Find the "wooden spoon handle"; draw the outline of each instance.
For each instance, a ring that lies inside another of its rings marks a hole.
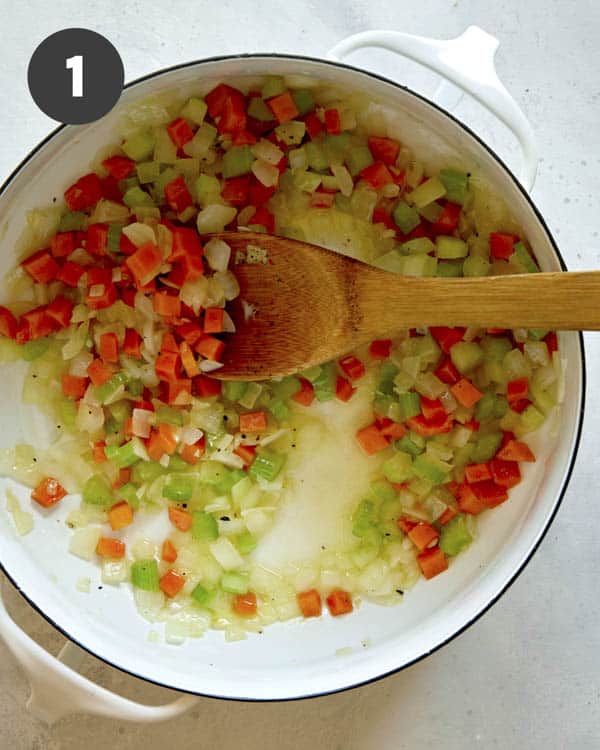
[[[434,326],[468,326],[514,328],[534,328],[568,330],[600,330],[600,271],[561,272],[474,278],[417,278],[395,277],[387,273],[355,275],[354,282],[361,308],[359,326],[366,337],[389,333],[397,329],[400,320],[403,327]]]

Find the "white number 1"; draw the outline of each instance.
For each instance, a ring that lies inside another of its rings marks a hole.
[[[66,59],[66,68],[72,70],[72,96],[78,98],[83,97],[83,55],[77,55]]]

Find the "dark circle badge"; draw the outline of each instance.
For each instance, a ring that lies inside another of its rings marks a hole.
[[[98,119],[111,110],[120,97],[124,80],[124,68],[119,54],[110,41],[100,34],[84,28],[70,28],[55,33],[46,38],[35,50],[28,67],[28,86],[35,103],[46,115],[60,122],[72,124],[88,123]]]

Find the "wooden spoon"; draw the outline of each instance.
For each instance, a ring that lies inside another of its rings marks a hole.
[[[323,248],[286,238],[251,232],[225,232],[208,235],[223,240],[232,248],[232,258],[246,253],[249,244],[266,250],[267,264],[236,263],[232,268],[241,286],[240,297],[233,303],[231,312],[237,332],[228,335],[223,368],[210,374],[215,378],[234,380],[258,380],[287,375],[338,357],[374,339],[385,338],[403,329],[426,326],[462,326],[590,330],[600,330],[600,272],[561,272],[469,278],[414,278],[389,273]],[[255,307],[255,313],[246,321],[242,300]]]

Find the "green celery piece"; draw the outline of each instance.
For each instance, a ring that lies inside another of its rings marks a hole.
[[[545,418],[544,414],[535,406],[532,404],[527,407],[521,414],[521,432],[524,434],[534,431],[543,425]]]
[[[245,531],[236,538],[235,545],[236,547],[240,553],[240,554],[245,555],[249,554],[256,548],[257,544],[257,540],[249,531]]]
[[[502,432],[494,432],[479,436],[472,448],[471,455],[471,459],[472,463],[484,463],[492,459],[498,450],[502,442],[503,437]]]
[[[396,498],[396,492],[389,482],[384,479],[371,483],[370,488],[371,492],[375,495],[375,497],[382,501],[387,501]]]
[[[103,384],[95,387],[94,392],[95,397],[102,403],[103,403],[113,396],[118,390],[118,389],[127,384],[128,378],[127,374],[124,372],[119,372],[114,375],[107,381]]]
[[[403,273],[404,263],[404,257],[398,250],[394,249],[378,257],[374,262],[375,266],[383,270],[394,273]]]
[[[116,253],[120,252],[120,242],[122,231],[123,225],[118,223],[111,223],[108,229],[107,246],[108,250],[113,253]]]
[[[161,406],[156,409],[156,424],[165,423],[174,426],[183,426],[183,413],[178,409],[167,406]]]
[[[131,416],[132,411],[132,407],[130,402],[124,399],[111,404],[108,408],[112,417],[121,425]]]
[[[439,261],[437,267],[437,277],[454,278],[463,276],[463,260],[449,260],[447,261]]]
[[[27,342],[21,346],[21,354],[23,359],[30,362],[39,358],[47,352],[50,346],[51,342],[48,337],[43,337],[45,338],[34,339]]]
[[[527,249],[524,243],[521,241],[515,244],[513,254],[510,258],[510,262],[518,268],[522,273],[536,273],[540,271],[539,267]]]
[[[84,230],[86,226],[87,216],[84,212],[78,211],[68,211],[61,216],[58,229],[59,232],[76,231]]]
[[[373,410],[378,416],[392,418],[391,414],[397,410],[398,404],[392,396],[376,396],[373,402]]]
[[[116,490],[118,497],[128,502],[128,503],[134,510],[138,510],[140,502],[137,494],[137,490],[136,486],[132,483],[127,483]]]
[[[396,206],[393,212],[394,221],[403,234],[408,234],[420,224],[420,218],[418,212],[414,207],[410,207],[407,203],[401,200]]]
[[[441,235],[436,238],[436,251],[437,257],[441,259],[452,260],[464,258],[468,255],[468,248],[467,243],[460,239],[455,237]]]
[[[429,205],[441,198],[447,193],[444,185],[437,177],[431,177],[412,190],[407,196],[411,203],[418,209],[420,209]]]
[[[278,398],[273,398],[268,402],[267,407],[269,411],[272,415],[278,422],[282,422],[288,420],[290,416],[290,411],[285,402]]]
[[[191,500],[195,486],[194,476],[177,473],[173,473],[168,475],[162,491],[162,496],[177,502],[185,502]]]
[[[493,412],[493,417],[496,419],[501,419],[506,413],[508,409],[508,402],[506,398],[502,395],[498,395],[495,400]]]
[[[324,143],[327,159],[330,164],[343,164],[351,144],[349,132],[344,132],[339,134],[329,134],[324,137]],[[333,178],[332,182],[332,186],[335,190],[337,186],[337,179]],[[324,186],[327,186],[327,176],[324,179]]]
[[[273,113],[265,102],[261,97],[252,97],[249,102],[247,110],[247,114],[251,117],[262,122],[269,122],[275,119]]]
[[[244,594],[248,592],[248,575],[244,573],[232,572],[227,572],[222,576],[220,585],[221,585],[222,590],[228,593],[240,595]]]
[[[503,360],[507,353],[513,349],[513,346],[509,339],[504,337],[497,337],[485,336],[481,342],[481,346],[485,353],[486,359]]]
[[[421,277],[429,276],[428,277],[437,275],[438,258],[422,254],[420,255],[405,256],[403,266],[403,273],[408,276]]]
[[[459,514],[442,527],[440,537],[439,546],[446,555],[451,556],[455,556],[468,547],[474,539],[468,529],[465,516]]]
[[[207,111],[207,106],[204,100],[192,96],[187,102],[181,110],[181,116],[189,120],[198,125],[201,125],[204,121]]]
[[[329,163],[326,157],[324,145],[322,141],[310,141],[305,144],[304,148],[306,153],[307,163],[309,168],[317,172],[323,172],[329,168]]]
[[[198,584],[192,591],[190,595],[195,602],[201,606],[206,607],[209,605],[214,597],[214,592],[206,588],[201,584]]]
[[[399,535],[400,531],[397,524],[398,517],[402,515],[402,504],[400,499],[394,492],[394,497],[384,501],[379,508],[379,519],[382,529],[387,536],[395,536]]]
[[[466,277],[479,277],[488,275],[491,265],[489,261],[484,258],[473,256],[469,256],[465,258],[463,265],[463,275]]]
[[[379,381],[377,387],[377,393],[383,395],[392,395],[394,391],[394,380],[400,371],[392,362],[386,361],[381,366],[379,376]]]
[[[247,386],[242,397],[241,396],[238,400],[241,406],[248,409],[252,409],[263,392],[263,386],[254,382],[246,382],[245,385]]]
[[[400,421],[405,421],[421,413],[420,398],[418,393],[412,392],[398,393],[398,401],[400,405],[401,413],[402,417]]]
[[[135,208],[139,206],[156,206],[151,196],[137,185],[136,187],[129,188],[123,196],[123,202],[130,208]]]
[[[173,168],[169,166],[164,169],[159,176],[153,183],[153,195],[158,203],[162,203],[164,200],[164,187],[179,175]]]
[[[494,394],[488,391],[484,393],[480,400],[476,404],[474,416],[477,421],[482,422],[493,417],[496,398]]]
[[[282,401],[286,401],[291,398],[300,390],[301,386],[300,381],[295,376],[289,376],[282,379],[281,381],[273,383],[274,397]]]
[[[148,162],[142,162],[136,165],[136,170],[139,183],[142,184],[153,182],[160,176],[160,162],[150,161]]]
[[[261,93],[263,99],[268,99],[279,95],[285,92],[286,88],[283,77],[274,75],[270,76],[267,76],[262,88]]]
[[[71,399],[62,399],[59,403],[59,416],[61,424],[70,429],[75,429],[77,417],[78,412],[76,404]]]
[[[220,494],[226,494],[230,493],[233,487],[242,479],[246,477],[246,473],[241,469],[228,469],[227,473],[214,485],[215,491]]]
[[[316,365],[301,372],[300,375],[306,379],[313,384],[314,384],[321,374],[322,370],[322,366]]]
[[[170,456],[168,468],[170,472],[185,472],[189,470],[190,466],[179,454],[174,454]]]
[[[460,341],[451,347],[450,352],[451,359],[456,368],[463,374],[469,373],[484,361],[484,353],[481,347],[477,344],[473,342],[468,342]]]
[[[336,368],[335,363],[329,362],[321,366],[321,371],[316,379],[312,382],[314,389],[316,399],[321,402],[327,401],[333,399],[335,394],[336,372]]]
[[[292,91],[292,97],[297,108],[300,116],[302,116],[315,109],[315,100],[310,90],[306,89],[299,89]]]
[[[232,402],[238,402],[244,395],[248,387],[248,383],[243,381],[224,381],[222,385],[222,394],[225,399]]]
[[[297,170],[294,174],[294,185],[303,192],[311,194],[318,188],[322,181],[322,175],[310,171],[302,170]]]
[[[159,574],[156,560],[152,559],[134,561],[131,566],[131,581],[133,586],[140,589],[148,591],[159,591]]]
[[[408,255],[428,254],[429,253],[435,251],[436,247],[430,239],[425,237],[411,239],[401,245],[401,251]]]
[[[254,157],[248,145],[242,146],[235,146],[229,149],[225,154],[223,158],[222,172],[224,179],[240,176],[250,172]]]
[[[393,483],[401,483],[413,478],[412,462],[412,458],[409,454],[402,452],[397,452],[390,458],[383,463],[382,470],[386,479]]]
[[[246,475],[238,481],[232,486],[231,491],[232,498],[235,504],[238,504],[245,499],[254,486],[252,480]]]
[[[455,467],[463,467],[470,463],[475,463],[472,460],[472,456],[474,447],[475,447],[473,443],[468,443],[455,451],[454,456],[454,463]]]
[[[231,471],[225,466],[219,462],[207,460],[200,463],[199,479],[201,483],[213,486],[219,485],[228,475]]]
[[[101,475],[97,474],[91,476],[86,482],[83,487],[82,494],[82,501],[89,504],[104,506],[112,505],[114,500],[110,486],[107,479]]]
[[[422,453],[415,458],[413,462],[413,471],[416,476],[431,481],[435,486],[445,482],[447,477],[447,472],[440,466],[438,462],[430,458],[426,454]]]
[[[374,163],[372,155],[368,147],[366,146],[354,146],[348,153],[345,159],[345,163],[351,175],[354,177],[358,176],[361,171]]]
[[[127,468],[140,460],[139,456],[135,453],[135,448],[136,444],[135,440],[132,440],[127,443],[119,447],[112,445],[106,446],[105,453],[108,460],[113,462],[118,468]]]
[[[348,214],[352,214],[352,208],[351,197],[342,195],[343,194],[339,192],[335,194],[334,205],[337,210]],[[305,239],[302,237],[298,239]]]
[[[155,142],[154,136],[148,132],[141,131],[131,136],[124,143],[122,147],[127,156],[135,161],[142,161],[149,158],[153,153]]]
[[[396,441],[395,446],[397,449],[409,454],[414,457],[417,456],[423,452],[423,448],[417,445],[408,434],[402,437],[399,441]]]
[[[192,519],[191,535],[193,539],[200,541],[213,541],[217,539],[219,535],[217,522],[213,515],[204,511],[194,511],[192,514]]]
[[[469,185],[469,178],[468,174],[457,170],[449,169],[440,170],[439,177],[446,189],[446,199],[454,203],[463,204],[467,196]]]
[[[128,393],[134,398],[138,398],[142,395],[144,387],[143,382],[139,379],[131,379],[127,384],[126,388]]]
[[[353,523],[352,530],[353,535],[360,538],[364,536],[372,528],[375,518],[375,506],[373,502],[369,500],[362,500],[359,504],[352,518]]]
[[[530,329],[528,332],[529,338],[535,341],[540,341],[545,338],[545,337],[550,331],[547,329]]]
[[[118,185],[121,192],[124,193],[128,190],[133,187],[139,186],[139,181],[136,176],[132,176],[119,181]]]
[[[261,448],[257,451],[256,456],[249,469],[248,473],[252,478],[257,479],[261,478],[267,481],[273,481],[279,474],[285,462],[285,455],[279,454],[266,448]]]
[[[132,471],[132,481],[139,485],[152,482],[160,476],[166,473],[166,469],[160,464],[154,461],[143,461],[134,465]]]
[[[438,220],[443,211],[442,206],[435,201],[425,206],[417,207],[419,215],[426,219],[429,222],[435,224]]]
[[[221,188],[220,181],[215,176],[211,175],[201,174],[196,180],[195,185],[196,199],[201,207],[206,207],[207,205],[220,202]]]

